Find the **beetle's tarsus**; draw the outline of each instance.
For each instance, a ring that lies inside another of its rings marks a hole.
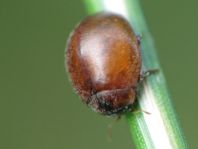
[[[141,43],[142,38],[142,34],[138,35],[136,35],[137,41],[138,41],[138,45],[142,44]]]
[[[145,79],[146,78],[152,74],[159,72],[159,69],[148,69],[150,70],[143,71],[140,76],[140,82],[144,81]]]
[[[131,113],[136,113],[137,114],[141,112],[142,112],[149,115],[152,114],[150,112],[143,110],[139,109],[141,110],[136,109],[131,111],[133,112]]]

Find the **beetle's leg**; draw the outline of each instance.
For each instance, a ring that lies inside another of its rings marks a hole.
[[[141,43],[142,38],[142,34],[138,35],[136,35],[137,41],[138,41],[138,45],[142,44]]]
[[[131,112],[135,114],[138,114],[142,112],[146,114],[151,114],[151,113],[145,110],[141,109],[139,109],[138,103],[137,99],[138,101],[137,97],[136,95],[135,104],[134,102],[132,108],[127,112]],[[139,93],[138,91],[137,94]]]
[[[107,127],[107,138],[109,141],[110,143],[112,140],[112,128],[115,124],[116,123],[121,119],[121,115],[116,115],[115,119],[110,122]]]
[[[146,114],[150,115],[151,113],[147,111],[139,109],[136,109],[132,110],[132,113],[138,114],[142,112]]]
[[[143,82],[146,78],[152,74],[159,72],[159,69],[148,69],[150,70],[143,71],[140,76],[140,82]]]

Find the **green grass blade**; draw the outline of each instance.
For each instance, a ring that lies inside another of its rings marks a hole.
[[[131,24],[134,30],[137,35],[142,35],[141,48],[142,52],[143,70],[147,70],[155,68],[159,69],[159,72],[154,74],[147,77],[142,86],[136,107],[144,111],[150,112],[152,114],[147,114],[143,112],[135,113],[137,112],[125,114],[129,124],[132,137],[137,149],[186,149],[187,147],[183,134],[177,119],[175,111],[168,93],[165,80],[158,60],[156,55],[154,43],[149,31],[145,22],[144,16],[140,7],[139,0],[84,0],[88,13],[91,14],[100,11],[109,11],[117,13],[123,15]]]

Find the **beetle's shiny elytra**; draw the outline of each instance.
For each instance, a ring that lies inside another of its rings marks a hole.
[[[128,22],[122,17],[118,15],[110,13],[99,13],[92,16],[85,18],[75,29],[70,37],[66,51],[66,60],[68,72],[70,76],[72,83],[77,94],[81,97],[82,101],[91,107],[91,108],[100,113],[106,115],[120,114],[131,108],[131,106],[134,102],[136,94],[135,90],[140,77],[141,61],[140,48],[138,39],[134,33]]]

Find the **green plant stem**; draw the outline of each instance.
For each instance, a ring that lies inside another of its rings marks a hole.
[[[148,114],[145,112],[139,112],[127,113],[126,116],[129,124],[132,137],[137,149],[186,149],[187,147],[186,143],[183,136],[181,129],[178,122],[176,118],[176,114],[173,107],[166,87],[166,83],[160,66],[157,58],[153,41],[149,31],[148,30],[143,14],[140,7],[139,0],[84,0],[87,10],[90,14],[101,11],[108,11],[120,14],[124,16],[131,24],[133,29],[137,35],[142,35],[141,45],[142,59],[142,69],[147,70],[157,68],[160,72],[153,74],[146,78],[141,87],[139,92],[137,104],[135,106],[140,110],[148,112],[152,114]]]

